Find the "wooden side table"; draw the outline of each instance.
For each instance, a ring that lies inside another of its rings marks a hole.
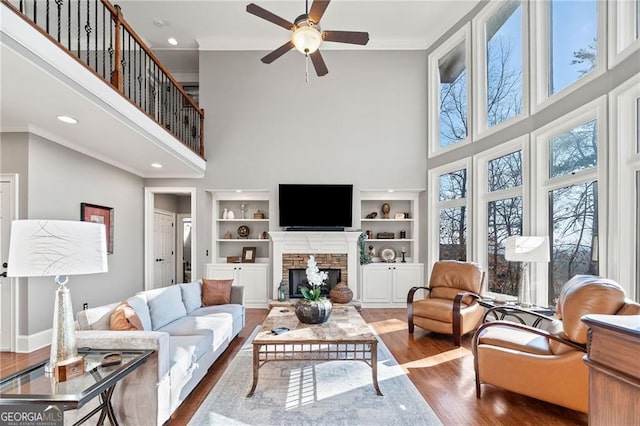
[[[589,424],[598,425],[628,425],[637,424],[640,420],[640,360],[637,356],[640,352],[640,315],[587,315],[581,319],[589,326],[587,345],[587,354],[584,358],[584,362],[589,366]]]

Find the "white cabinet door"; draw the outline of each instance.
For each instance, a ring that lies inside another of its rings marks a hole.
[[[392,275],[391,266],[387,265],[371,265],[362,266],[362,303],[372,305],[374,304],[383,305],[389,304],[392,282]]]
[[[234,279],[233,285],[244,286],[244,295],[246,307],[255,308],[265,308],[268,303],[268,264],[208,264],[206,268],[206,278],[213,279]]]
[[[397,303],[406,303],[408,291],[415,286],[424,286],[423,279],[423,264],[399,264],[393,266],[393,295],[392,302]],[[416,294],[413,298],[416,298],[421,295]]]
[[[239,280],[244,288],[245,302],[248,307],[266,307],[268,302],[268,265],[264,264],[256,264],[252,265],[245,265],[239,266],[240,278]]]

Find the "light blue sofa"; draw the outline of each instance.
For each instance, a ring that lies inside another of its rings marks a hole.
[[[78,346],[103,349],[155,349],[155,355],[116,386],[113,396],[113,405],[120,423],[126,425],[162,425],[203,378],[212,364],[224,351],[245,325],[244,291],[241,286],[231,286],[231,304],[201,307],[201,292],[202,280],[137,293],[126,300],[143,322],[144,331],[110,331],[110,315],[121,302],[114,303],[78,312],[76,337]],[[79,419],[95,405],[88,404],[81,409],[65,413],[65,422],[74,419]]]

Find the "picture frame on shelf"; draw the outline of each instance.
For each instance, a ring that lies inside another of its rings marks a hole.
[[[114,208],[86,203],[81,203],[81,221],[105,224],[106,230],[107,250],[108,254],[113,254],[114,246]]]
[[[242,257],[241,262],[244,263],[255,263],[256,253],[256,247],[243,247],[242,253]]]

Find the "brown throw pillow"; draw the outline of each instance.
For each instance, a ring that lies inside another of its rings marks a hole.
[[[110,329],[113,330],[123,331],[136,330],[143,330],[144,328],[140,319],[133,308],[124,300],[115,310],[111,315],[110,320]]]
[[[210,306],[230,303],[231,297],[231,287],[234,279],[223,280],[207,279],[202,279],[202,306]]]

